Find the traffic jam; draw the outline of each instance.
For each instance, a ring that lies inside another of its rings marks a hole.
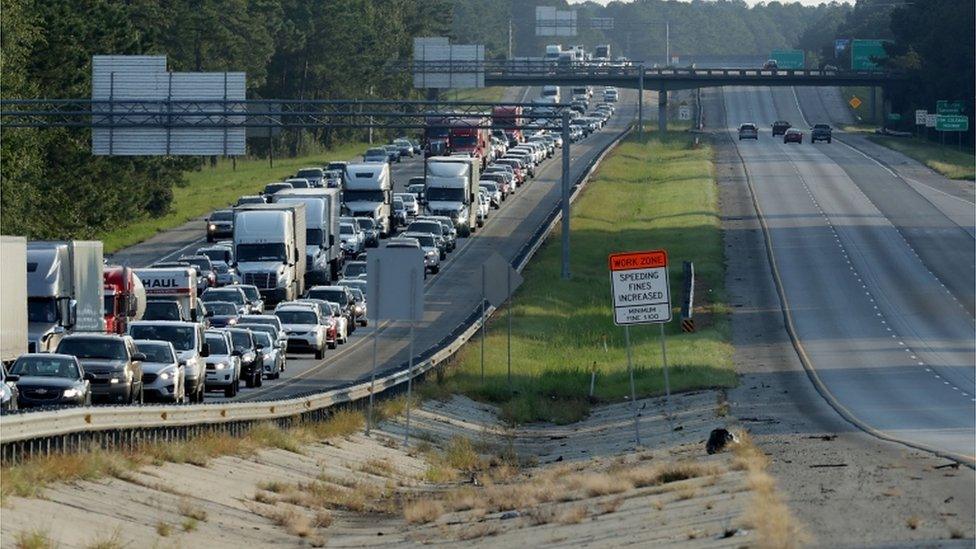
[[[205,244],[143,268],[112,264],[104,258],[101,241],[27,241],[18,237],[3,237],[3,265],[27,264],[26,288],[5,288],[6,295],[22,295],[26,308],[21,328],[27,335],[26,352],[3,357],[0,411],[74,406],[204,402],[205,397],[231,398],[279,379],[292,359],[312,358],[320,362],[353,339],[358,329],[368,326],[366,257],[372,247],[408,247],[424,251],[426,277],[436,276],[467,239],[476,237],[479,229],[563,147],[562,134],[543,129],[561,99],[559,86],[545,86],[531,108],[500,106],[483,115],[462,114],[430,116],[417,139],[405,136],[368,148],[360,159],[307,167],[265,186],[260,194],[241,196],[232,207],[214,211],[205,218]],[[608,87],[596,105],[590,87],[572,87],[570,137],[575,143],[600,130],[613,115],[618,91]],[[424,175],[395,182],[393,166],[421,156]]]

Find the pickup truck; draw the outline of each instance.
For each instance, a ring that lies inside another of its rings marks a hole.
[[[815,143],[818,141],[825,141],[830,144],[832,140],[832,128],[827,124],[815,124],[811,131],[811,144]]]

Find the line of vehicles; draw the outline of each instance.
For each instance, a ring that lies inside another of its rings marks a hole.
[[[205,220],[206,243],[182,255],[141,268],[107,263],[99,241],[28,241],[20,237],[2,236],[2,261],[5,266],[25,265],[3,278],[0,411],[28,408],[148,402],[199,403],[209,391],[231,399],[244,387],[255,388],[285,372],[289,355],[310,354],[321,361],[328,351],[348,342],[357,328],[368,326],[366,264],[367,249],[382,246],[422,248],[427,275],[437,275],[460,239],[470,236],[563,145],[561,135],[527,125],[517,109],[491,113],[496,127],[467,134],[450,130],[441,144],[426,130],[422,140],[395,138],[380,157],[367,151],[362,162],[332,162],[325,166],[304,168],[285,180],[267,184],[260,194],[241,196],[233,207],[212,212]],[[582,139],[603,126],[614,112],[613,104],[605,103],[574,120],[572,139]],[[396,192],[391,163],[423,154],[425,175],[410,178],[403,192]],[[428,130],[442,130],[439,121]]]
[[[804,134],[800,129],[792,127],[789,121],[781,120],[776,120],[771,126],[771,135],[775,137],[782,134],[784,143],[795,143],[802,144],[803,140]],[[810,131],[810,140],[811,144],[821,141],[832,142],[832,129],[830,125],[820,123],[814,125]],[[754,123],[742,123],[738,129],[738,139],[741,141],[745,139],[759,140],[759,131],[758,126]]]

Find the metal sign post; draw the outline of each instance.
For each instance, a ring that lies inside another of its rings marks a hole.
[[[511,351],[512,329],[512,305],[510,302],[507,308],[507,380],[510,395],[512,392],[512,380],[511,373],[512,355]],[[514,270],[514,269],[507,272],[507,293],[510,297],[512,293],[512,278],[511,274]]]
[[[562,138],[563,142],[562,151],[562,245],[562,263],[561,278],[567,281],[570,277],[570,270],[569,266],[570,256],[570,179],[569,175],[570,165],[570,116],[568,111],[562,112]]]
[[[635,431],[638,447],[640,443],[635,385],[633,374],[629,326],[638,324],[660,323],[664,382],[667,400],[670,400],[670,392],[664,324],[670,321],[672,317],[668,272],[668,258],[665,250],[648,251],[610,254],[609,261],[615,325],[624,326],[628,360],[628,371],[630,378],[631,400],[634,416]]]
[[[365,434],[368,438],[370,434],[371,425],[373,420],[373,411],[375,387],[375,382],[377,362],[377,351],[379,330],[374,327],[373,335],[372,354],[372,362],[370,378],[370,389],[367,414],[367,419],[365,429]],[[370,276],[369,280],[373,281],[373,286],[370,291],[371,294],[378,294],[380,283],[380,270],[377,264],[376,272],[374,276]],[[373,311],[372,306],[368,310]]]
[[[482,274],[481,297],[481,346],[480,350],[481,380],[483,386],[485,379],[485,348],[486,326],[486,266],[484,263],[481,270]]]
[[[405,429],[404,446],[408,446],[410,430],[410,415],[412,392],[412,384],[414,361],[415,319],[416,315],[416,298],[415,294],[411,292],[410,301],[410,310],[411,314],[409,340],[408,374],[406,406],[405,415]],[[417,285],[417,274],[416,269],[411,269],[410,274],[411,286]]]
[[[512,293],[523,281],[521,275],[503,258],[496,251],[482,264],[482,349],[481,353],[482,359],[482,382],[484,382],[484,345],[486,329],[486,303],[496,308],[502,305],[511,297]],[[507,311],[508,329],[508,385],[510,393],[512,389],[511,368],[512,304],[509,302]],[[504,276],[504,283],[501,281]]]

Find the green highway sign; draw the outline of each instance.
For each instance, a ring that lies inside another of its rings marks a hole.
[[[772,50],[770,58],[776,61],[778,69],[801,69],[805,68],[805,53],[801,50]]]
[[[936,123],[936,129],[939,131],[950,131],[961,132],[968,131],[969,127],[969,121],[968,116],[962,115],[938,115]]]
[[[851,55],[851,69],[855,71],[874,71],[880,68],[871,58],[886,58],[887,54],[884,49],[885,40],[875,40],[853,39],[850,47]]]
[[[957,101],[942,100],[938,100],[936,110],[938,115],[943,115],[962,114],[963,110],[963,101],[955,100]]]
[[[900,113],[896,113],[892,112],[893,113],[888,113],[887,118],[890,121],[896,122],[901,120],[902,119],[902,115]]]

